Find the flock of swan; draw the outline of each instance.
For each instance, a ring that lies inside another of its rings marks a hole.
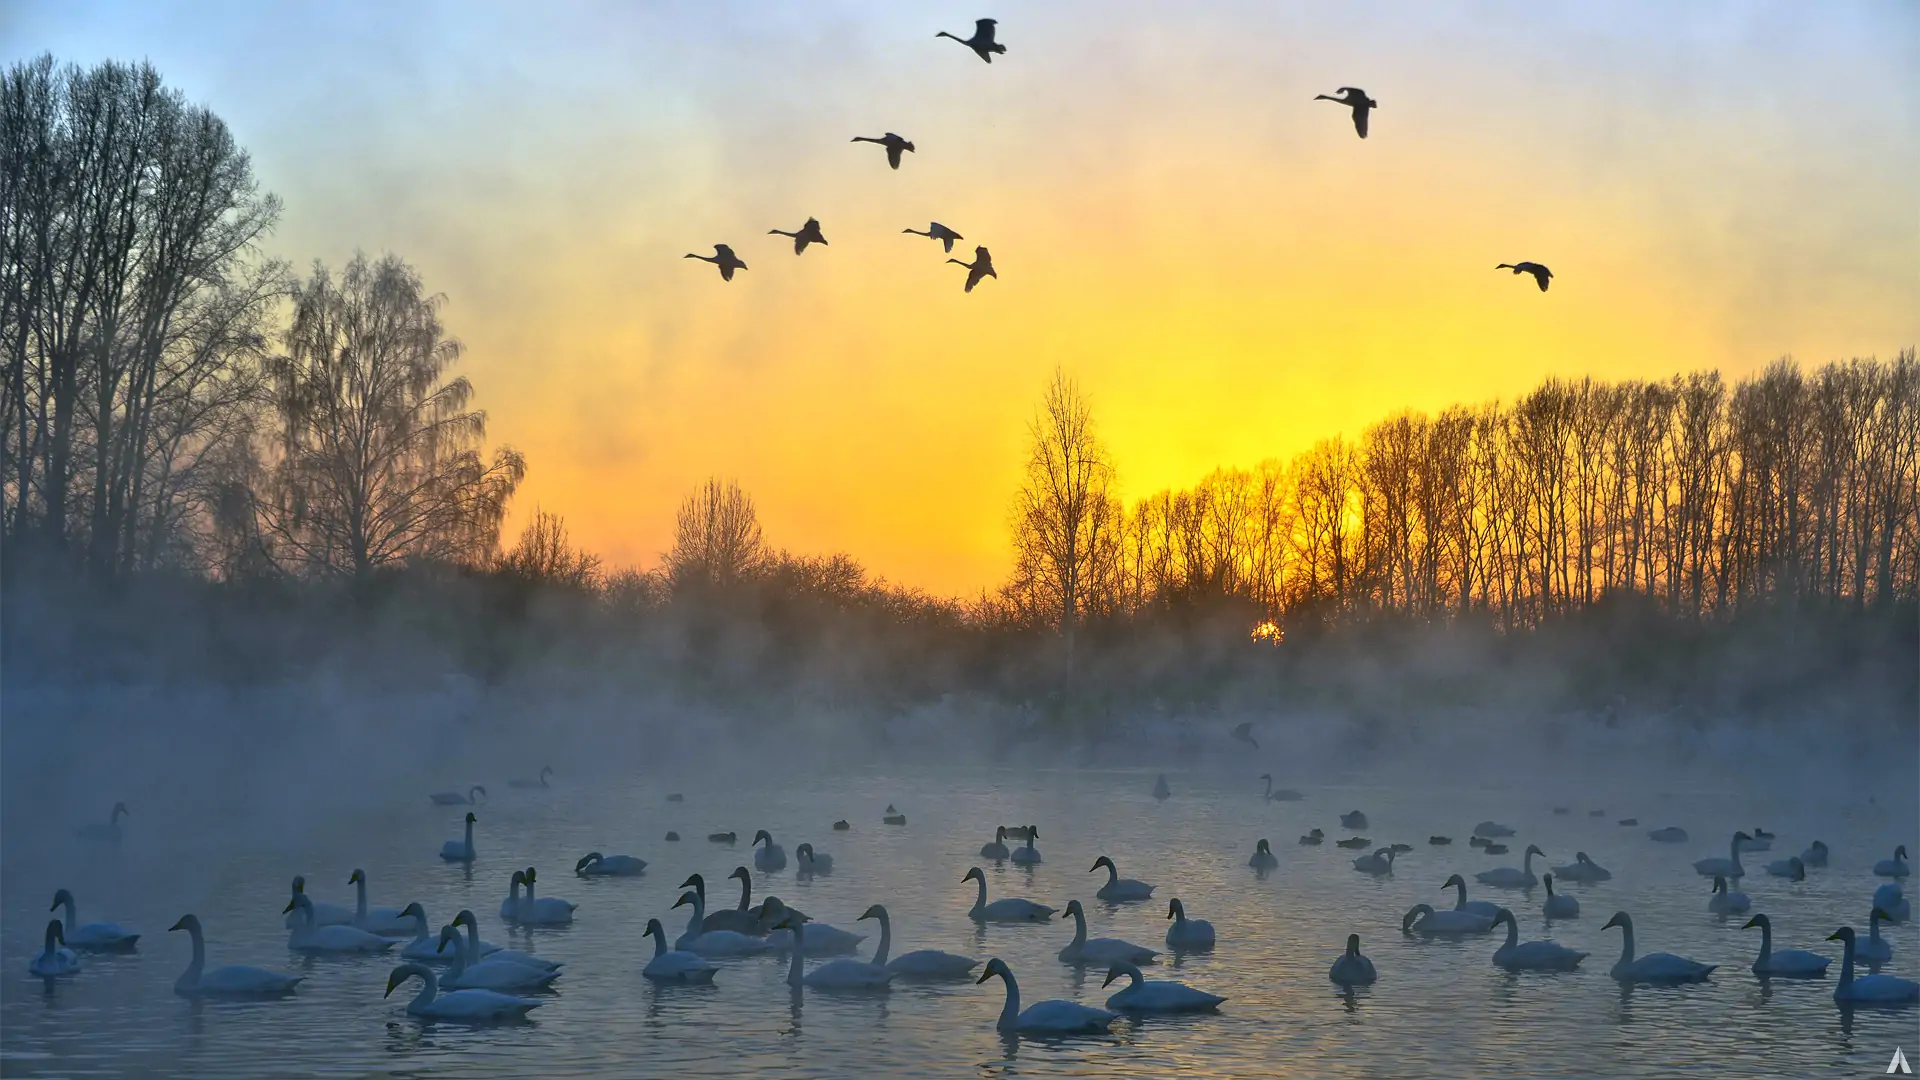
[[[968,917],[977,925],[1074,922],[1073,938],[1056,954],[1064,964],[1107,970],[1106,986],[1126,980],[1100,1007],[1059,999],[1023,1005],[1019,985],[1009,964],[929,949],[894,954],[888,908],[874,903],[856,921],[878,924],[878,944],[869,960],[857,954],[869,935],[829,925],[769,895],[753,904],[754,874],[783,870],[789,857],[767,829],[754,835],[752,861],[728,875],[741,884],[737,906],[709,910],[705,878],[697,872],[682,882],[673,909],[692,909],[685,930],[673,939],[658,916],[645,924],[653,948],[638,974],[662,983],[712,983],[728,958],[784,957],[792,990],[881,993],[899,981],[1002,980],[1006,1000],[996,1026],[1004,1032],[1053,1035],[1100,1032],[1126,1014],[1212,1012],[1227,998],[1181,982],[1142,975],[1161,951],[1117,938],[1089,937],[1085,908],[1077,898],[1059,909],[1021,897],[988,898],[987,875],[974,865],[959,880],[976,888]],[[283,913],[290,951],[307,955],[398,954],[385,995],[419,980],[406,1012],[435,1021],[490,1022],[521,1018],[550,1000],[536,995],[563,977],[563,963],[483,941],[475,912],[464,909],[436,932],[419,901],[397,908],[370,905],[368,875],[356,868],[347,880],[357,890],[352,908],[324,903],[307,895],[305,877],[294,877]],[[1485,936],[1497,941],[1491,964],[1511,972],[1575,972],[1589,954],[1550,940],[1522,941],[1514,906],[1469,898],[1466,879],[1456,872],[1440,888],[1454,891],[1451,909],[1416,903],[1401,920],[1400,932],[1415,941]],[[1893,956],[1878,927],[1912,917],[1901,883],[1910,873],[1904,845],[1873,868],[1884,879],[1871,898],[1867,938],[1844,925],[1827,937],[1842,946],[1834,999],[1845,1004],[1900,1005],[1920,1000],[1920,983],[1874,970]],[[29,961],[29,973],[50,981],[81,972],[81,952],[134,952],[141,935],[114,922],[80,922],[74,893],[55,890],[43,950]],[[174,984],[174,993],[191,998],[285,998],[306,978],[255,966],[229,965],[208,969],[202,922],[189,912],[168,928],[189,935],[192,960]],[[1536,875],[1532,859],[1547,857],[1539,845],[1527,844],[1520,864],[1476,873],[1479,885],[1526,895],[1545,884],[1541,915],[1548,923],[1581,917],[1578,900],[1554,889],[1555,882],[1604,883],[1614,875],[1586,854]],[[1608,974],[1623,984],[1705,982],[1722,966],[1664,952],[1638,953],[1632,917],[1619,910],[1602,927],[1622,931],[1622,952]],[[1770,850],[1774,835],[1759,829],[1734,833],[1726,857],[1701,859],[1692,868],[1713,883],[1706,910],[1719,915],[1749,914],[1753,900],[1731,887],[1749,874],[1741,856]],[[532,866],[512,871],[498,917],[509,926],[563,926],[573,923],[580,905],[538,893],[539,873]],[[1753,913],[1741,928],[1761,931],[1759,951],[1749,970],[1761,978],[1825,978],[1833,958],[1805,949],[1776,949],[1768,916]],[[1167,900],[1165,947],[1177,954],[1212,950],[1218,938],[1211,922],[1190,918],[1182,899]],[[1038,827],[1000,825],[979,852],[983,861],[1041,863]],[[1093,896],[1111,905],[1152,901],[1156,885],[1122,876],[1115,858],[1102,854],[1088,872],[1106,874]],[[1381,975],[1354,932],[1328,969],[1328,978],[1346,991],[1375,983]],[[574,862],[577,877],[637,878],[648,868],[639,857],[593,851]],[[1768,863],[1766,874],[1797,881],[1828,864],[1827,846],[1817,840],[1796,856]],[[1385,877],[1411,845],[1392,843],[1353,859],[1356,872]],[[830,876],[833,856],[805,842],[794,850],[797,878]],[[472,864],[478,815],[468,811],[462,837],[441,847],[441,860]],[[1515,829],[1485,820],[1474,827],[1472,845],[1493,852]],[[1280,865],[1267,839],[1259,839],[1247,864],[1262,878]],[[116,804],[104,832],[98,825],[79,831],[88,840],[116,840],[125,804]],[[478,784],[464,792],[434,793],[434,805],[473,805],[486,797]],[[1339,818],[1348,830],[1366,829],[1367,817],[1357,809]],[[515,787],[548,788],[551,769]],[[1301,846],[1318,846],[1326,835],[1319,828],[1300,838]],[[890,805],[882,821],[904,827],[906,817]],[[1152,792],[1159,801],[1171,794],[1163,775]],[[1672,828],[1649,832],[1655,842],[1671,842]],[[732,832],[710,834],[715,843],[733,843]],[[1446,848],[1452,839],[1435,835],[1428,844]],[[1277,799],[1269,776],[1263,802]]]

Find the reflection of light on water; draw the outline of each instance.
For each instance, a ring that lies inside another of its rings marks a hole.
[[[1254,626],[1251,632],[1251,638],[1256,641],[1261,641],[1278,644],[1284,641],[1284,631],[1278,624],[1271,620],[1266,620]]]

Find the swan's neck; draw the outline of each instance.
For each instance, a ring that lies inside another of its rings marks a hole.
[[[70,898],[63,902],[65,925],[71,929],[79,925],[77,918],[75,902]]]
[[[424,915],[420,914],[416,914],[410,917],[413,919],[416,930],[414,941],[425,940],[428,936],[428,922]]]
[[[195,985],[199,982],[205,963],[205,946],[203,934],[198,925],[189,927],[192,945],[192,958],[189,966],[176,985]]]
[[[470,961],[459,946],[458,936],[456,933],[455,947],[453,951],[453,956],[449,964],[450,979],[458,979],[464,972],[470,963],[477,963],[477,958]]]
[[[665,955],[668,950],[663,928],[656,931],[650,929],[648,936],[654,938],[655,951],[653,956],[657,959]]]
[[[1270,799],[1272,790],[1272,780],[1269,776],[1265,781],[1265,796]]]
[[[366,878],[362,875],[358,879],[356,885],[356,921],[362,922],[366,921],[368,910]]]
[[[1144,976],[1136,965],[1126,964],[1122,966],[1123,973],[1129,978],[1129,989],[1137,989],[1144,983]]]
[[[1870,939],[1876,942],[1880,941],[1879,927],[1881,919],[1876,915],[1870,917]]]
[[[1011,1031],[1017,1028],[1020,1000],[1020,993],[1016,980],[1010,971],[1004,970],[1000,973],[1006,987],[1006,998],[996,1027],[1003,1031]]]
[[[1511,918],[1504,920],[1508,927],[1506,943],[1506,947],[1510,949],[1516,947],[1518,943],[1517,922]]]
[[[750,907],[751,887],[751,878],[743,876],[741,880],[741,896],[737,910],[746,911]]]
[[[1523,858],[1523,872],[1528,875],[1532,875],[1531,866],[1531,859],[1534,855],[1533,851],[1529,850],[1525,854]]]
[[[1075,920],[1076,929],[1072,944],[1076,946],[1083,945],[1087,938],[1087,932],[1086,923],[1083,911],[1076,907],[1073,912]]]
[[[466,848],[471,852],[473,844],[473,832],[474,822],[469,820],[465,823],[464,838],[464,843]],[[431,982],[429,985],[429,993],[431,990]]]
[[[1108,886],[1114,885],[1117,881],[1117,869],[1110,859],[1106,866],[1109,875]]]
[[[57,947],[54,929],[49,925],[44,938],[44,951],[43,955],[50,957],[54,955]]]
[[[1173,906],[1173,914],[1176,928],[1183,928],[1187,921],[1183,906],[1176,902]]]
[[[1759,960],[1763,966],[1769,960],[1771,953],[1771,934],[1770,923],[1761,923],[1763,937]]]
[[[698,936],[703,931],[704,917],[704,904],[696,892],[692,914],[689,921],[687,933],[693,936]]]
[[[797,987],[802,986],[803,974],[803,924],[797,922],[790,928],[794,938],[792,955],[786,980],[790,986]]]
[[[471,922],[464,924],[466,933],[465,946],[465,959],[467,963],[478,963],[480,955],[479,948],[479,942],[476,923]]]
[[[885,966],[888,959],[890,947],[890,917],[883,907],[878,915],[881,931],[878,946],[871,963],[877,966]]]
[[[1837,985],[1837,990],[1843,990],[1848,987],[1854,978],[1854,971],[1856,952],[1855,942],[1850,939],[1844,940],[1843,962]]]
[[[1730,854],[1729,861],[1731,869],[1736,876],[1740,876],[1741,867],[1740,858],[1740,841],[1736,838],[1730,842]]]
[[[1466,891],[1466,887],[1463,880],[1455,881],[1455,886],[1457,893],[1456,911],[1464,909],[1467,902]]]
[[[984,876],[976,877],[977,891],[977,899],[973,909],[974,913],[979,913],[983,911],[986,905],[986,888]]]
[[[1623,951],[1619,966],[1625,966],[1631,964],[1634,958],[1635,950],[1634,932],[1630,924],[1622,924],[1623,936]]]
[[[437,977],[429,968],[422,972],[423,985],[421,990],[411,1003],[410,1009],[419,1010],[429,1007],[437,995]]]
[[[517,878],[510,881],[510,899],[517,904],[520,899],[520,890],[523,879]]]
[[[526,881],[526,894],[522,905],[527,908],[533,907],[535,899],[535,883],[531,880]]]

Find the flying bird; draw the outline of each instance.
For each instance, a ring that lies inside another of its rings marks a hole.
[[[974,262],[970,264],[958,259],[951,258],[946,261],[967,267],[970,271],[965,286],[965,292],[970,293],[984,277],[991,276],[997,279],[997,274],[992,264],[988,247],[977,245],[975,253],[976,257]]]
[[[810,217],[800,229],[792,232],[777,229],[769,230],[770,235],[783,235],[793,238],[795,255],[802,254],[810,243],[816,243],[825,246],[829,245],[822,233],[818,220]]]
[[[1378,102],[1368,97],[1362,89],[1351,87],[1340,87],[1338,96],[1321,94],[1316,96],[1315,100],[1330,100],[1347,106],[1351,109],[1355,128],[1360,138],[1366,139],[1368,130],[1368,117],[1370,110],[1378,107]]]
[[[997,21],[991,18],[976,19],[976,29],[972,39],[961,39],[956,35],[943,31],[936,34],[936,38],[943,37],[950,38],[970,48],[985,62],[991,63],[993,54],[1005,54],[1006,48],[995,41],[995,29]]]
[[[1257,749],[1258,745],[1251,735],[1253,724],[1250,720],[1237,725],[1232,731],[1232,735],[1236,740],[1244,742]]]
[[[718,267],[723,280],[731,281],[736,269],[743,270],[748,268],[746,264],[738,258],[727,244],[715,244],[716,255],[706,256],[691,253],[685,254],[685,258],[697,259],[715,264]]]
[[[1517,264],[1498,264],[1495,269],[1511,269],[1516,274],[1527,273],[1533,275],[1538,284],[1540,291],[1544,292],[1548,290],[1549,282],[1553,275],[1551,271],[1543,265],[1533,262],[1524,262]]]
[[[881,138],[865,137],[854,137],[851,142],[869,142],[879,144],[886,148],[888,160],[891,167],[896,170],[900,167],[902,152],[915,152],[915,144],[889,131]]]
[[[924,231],[907,228],[902,233],[919,235],[938,240],[943,243],[945,252],[950,254],[953,249],[953,242],[964,237],[938,222],[930,222],[929,229]]]

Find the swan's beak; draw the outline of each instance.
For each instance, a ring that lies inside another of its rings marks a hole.
[[[1842,934],[1837,931],[1834,933],[1829,935],[1825,940],[1833,941],[1842,939]]]
[[[391,977],[382,998],[389,997],[398,984],[395,978]]]
[[[1759,924],[1757,919],[1750,919],[1747,923],[1743,925],[1743,929],[1753,928]]]
[[[1103,983],[1103,988],[1109,985],[1122,974],[1118,969],[1111,969]]]
[[[297,906],[295,902],[290,900],[287,905],[283,909],[283,914],[286,913],[292,912],[295,908]]]
[[[677,908],[685,905],[690,901],[684,896],[683,896],[673,904],[670,909]]]
[[[169,932],[181,930],[186,927],[186,919],[183,917],[170,927],[169,928]]]
[[[982,973],[982,975],[976,980],[976,984],[983,983],[993,976],[994,972],[990,969]]]

